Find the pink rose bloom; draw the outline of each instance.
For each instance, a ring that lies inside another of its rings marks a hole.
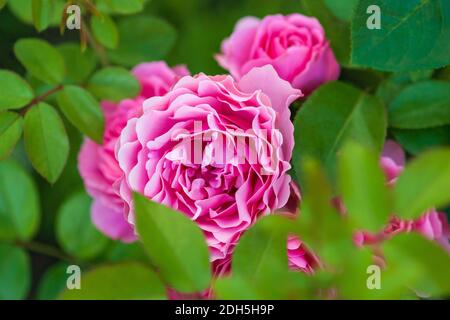
[[[435,241],[440,244],[446,249],[450,251],[450,246],[448,240],[450,236],[450,232],[447,220],[446,215],[435,210],[431,209],[425,213],[419,218],[414,220],[409,220],[401,219],[395,216],[392,217],[388,225],[381,231],[375,234],[363,231],[358,231],[354,236],[354,242],[359,246],[370,244],[375,244],[390,238],[399,233],[417,232],[429,239]],[[388,140],[385,144],[380,163],[384,171],[388,185],[392,186],[404,168],[405,162],[405,155],[401,146],[394,141]]]
[[[122,178],[123,174],[115,157],[115,146],[118,138],[128,119],[138,116],[142,113],[142,103],[147,98],[165,94],[180,76],[188,74],[186,68],[181,66],[171,69],[163,62],[153,62],[139,64],[132,71],[133,75],[138,79],[141,85],[141,90],[139,95],[133,99],[125,99],[116,104],[104,100],[101,104],[105,117],[105,129],[102,146],[89,139],[85,139],[78,157],[79,170],[85,184],[86,189],[93,199],[91,211],[94,225],[107,236],[127,242],[135,240],[134,231],[125,218],[124,213],[124,203],[118,192],[118,180]]]
[[[310,93],[324,82],[335,80],[339,78],[340,68],[325,36],[325,31],[317,19],[299,14],[291,14],[286,16],[280,15],[274,15],[266,16],[261,20],[254,17],[245,17],[238,22],[231,36],[223,41],[221,48],[221,54],[216,55],[216,59],[221,66],[229,71],[234,78],[239,79],[253,68],[270,64],[274,67],[280,77],[289,82],[294,87],[300,89],[306,94]]]
[[[120,194],[128,204],[127,220],[134,225],[131,190],[137,191],[150,199],[182,212],[195,221],[204,232],[211,254],[213,264],[221,264],[219,260],[227,257],[243,232],[259,217],[284,206],[288,202],[290,178],[288,173],[293,146],[293,125],[290,120],[289,104],[301,95],[301,91],[293,88],[289,83],[279,78],[272,66],[254,69],[237,82],[231,76],[209,76],[201,74],[194,77],[188,76],[181,78],[165,96],[149,98],[144,103],[142,116],[130,119],[121,134],[116,149],[116,157],[125,175],[120,183]],[[256,152],[257,161],[252,160],[251,154]],[[239,140],[245,138],[245,143],[239,145]]]

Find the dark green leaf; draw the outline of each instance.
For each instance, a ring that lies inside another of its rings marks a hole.
[[[119,34],[116,26],[114,22],[110,17],[106,15],[100,16],[93,16],[91,19],[91,26],[93,34],[96,40],[105,47],[109,49],[114,49],[117,47],[119,40]]]
[[[32,12],[32,16],[34,25],[37,31],[40,32],[46,29],[50,24],[53,17],[54,1],[52,0],[32,0],[31,2]]]
[[[140,86],[139,82],[130,72],[123,68],[117,67],[107,67],[96,72],[89,81],[88,86],[88,90],[90,91],[100,99],[115,101],[119,101],[125,98],[135,97],[140,92]]]
[[[96,66],[97,62],[95,55],[89,48],[82,52],[79,44],[73,43],[64,43],[57,48],[64,58],[67,70],[66,78],[67,82],[72,83],[79,84],[84,82],[90,75],[94,70]]]
[[[30,160],[36,170],[51,183],[54,183],[60,175],[66,163],[69,152],[69,140],[63,123],[58,113],[48,104],[41,102],[30,109],[26,114],[24,124],[24,141],[25,149]]]
[[[46,83],[53,84],[61,83],[65,75],[65,67],[64,60],[60,53],[51,45],[47,42],[39,39],[30,38],[28,39],[21,39],[16,42],[14,46],[14,52],[17,58],[32,75]]]
[[[34,95],[33,91],[28,83],[15,73],[5,70],[0,70],[0,110],[13,109],[21,108],[27,104],[33,99]]]
[[[136,214],[137,229],[144,246],[152,261],[161,271],[163,278],[175,289],[182,292],[195,292],[204,290],[210,285],[211,275],[210,265],[208,259],[209,255],[204,236],[198,226],[181,213],[173,210],[160,204],[153,202],[138,194],[134,194],[134,202]]]
[[[5,240],[28,240],[33,237],[37,230],[39,225],[40,218],[38,193],[33,181],[22,167],[12,160],[0,161],[0,239]]]
[[[31,274],[30,273],[30,263],[26,252],[21,249],[8,245],[0,244],[0,300],[14,300],[26,298],[27,293],[30,287]]]
[[[67,271],[68,264],[60,262],[47,269],[47,270],[41,279],[37,291],[37,299],[42,300],[52,300],[56,299],[59,295],[66,287],[66,285],[69,274],[66,273]]]
[[[85,260],[92,259],[101,253],[105,248],[108,243],[108,239],[101,234],[94,226],[91,221],[91,199],[83,192],[78,192],[69,197],[63,204],[59,211],[56,226],[56,235],[59,243],[66,252],[79,258]]]
[[[440,146],[450,146],[450,125],[424,129],[399,129],[391,130],[395,138],[402,146],[405,149],[411,154],[416,155],[430,148]]]
[[[11,112],[0,112],[0,160],[8,157],[11,152],[22,134],[23,128],[23,122],[22,117],[15,113]]]
[[[89,92],[80,87],[68,85],[58,94],[57,99],[60,108],[69,121],[83,133],[100,144],[103,139],[104,119],[102,111],[99,104]]]
[[[332,11],[334,15],[340,19],[345,21],[350,22],[353,14],[353,12],[358,2],[358,0],[324,0],[325,3],[328,8]]]
[[[137,13],[143,10],[144,4],[144,0],[129,0],[125,1],[121,0],[109,0],[109,5],[111,10],[116,13],[123,14],[132,14]]]

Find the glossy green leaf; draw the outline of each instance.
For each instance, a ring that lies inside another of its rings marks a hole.
[[[419,129],[450,124],[450,83],[442,81],[424,81],[409,86],[397,95],[389,106],[389,127],[405,129]]]
[[[436,207],[443,207],[450,203],[450,148],[442,148],[428,151],[422,154],[408,164],[398,179],[395,186],[396,214],[403,218],[414,218],[418,217],[427,210]]]
[[[108,67],[100,70],[92,76],[88,83],[88,90],[100,99],[115,101],[119,101],[123,99],[137,96],[140,90],[140,85],[138,80],[126,69],[118,67]]]
[[[88,48],[82,52],[79,44],[75,43],[66,42],[59,46],[57,48],[63,57],[65,61],[66,69],[67,67],[66,82],[71,83],[80,84],[87,80],[96,67],[97,61],[95,54]]]
[[[57,111],[51,106],[45,103],[41,102],[30,109],[26,114],[24,124],[24,143],[27,154],[34,168],[45,178],[51,183],[54,183],[59,177],[66,163],[69,152],[69,140],[63,123]]]
[[[322,86],[313,93],[303,105],[297,114],[294,121],[295,133],[295,145],[293,157],[293,163],[296,168],[300,168],[302,160],[306,157],[312,157],[320,161],[330,176],[334,178],[336,163],[336,154],[346,140],[351,139],[364,145],[380,153],[384,142],[386,131],[386,113],[383,103],[377,98],[346,84],[339,82],[332,82]],[[297,174],[301,173],[296,169]]]
[[[11,152],[20,138],[22,134],[23,128],[23,122],[22,117],[15,113],[11,112],[0,112],[0,160],[8,157]]]
[[[0,162],[0,240],[28,240],[34,236],[38,228],[40,219],[40,211],[38,194],[34,182],[29,176],[27,172],[18,164],[11,160],[5,160]]]
[[[24,80],[18,75],[10,71],[4,70],[0,70],[0,87],[2,88],[0,91],[0,110],[13,109],[21,108],[29,103],[33,99],[34,95],[33,91],[28,83]]]
[[[81,280],[81,290],[66,290],[60,295],[60,299],[67,300],[144,300],[165,299],[166,295],[166,291],[164,286],[157,274],[146,266],[138,263],[129,262],[120,264],[99,266],[82,275]]]
[[[450,125],[436,127],[423,129],[399,129],[391,130],[395,138],[402,146],[406,150],[413,155],[417,155],[422,152],[434,147],[443,146],[450,146]]]
[[[446,0],[416,0],[402,1],[380,0],[360,0],[356,9],[352,25],[352,62],[356,64],[386,71],[408,71],[435,68],[450,64],[450,57],[448,53],[450,49],[449,35],[450,31],[450,2]],[[381,13],[381,23],[379,29],[368,29],[367,24],[370,15],[366,9],[371,5],[377,5]]]
[[[99,104],[91,94],[83,88],[76,86],[68,85],[58,94],[57,99],[59,107],[70,122],[83,133],[100,144],[103,139],[104,119],[102,111]]]
[[[52,300],[56,299],[63,290],[66,289],[66,285],[69,274],[67,274],[67,270],[68,264],[66,263],[60,262],[47,269],[47,270],[40,280],[37,290],[36,298],[40,300]]]
[[[339,162],[339,177],[340,193],[346,206],[349,218],[357,228],[377,232],[388,222],[388,218],[391,212],[390,200],[386,184],[384,175],[379,164],[379,158],[376,154],[359,144],[349,143],[345,145],[341,151]]]
[[[118,24],[120,43],[116,50],[108,52],[109,57],[115,63],[131,67],[144,61],[159,60],[163,58],[174,45],[176,37],[176,32],[172,26],[162,19],[146,15],[141,15],[123,18]]]
[[[99,232],[92,223],[91,218],[91,199],[83,192],[77,192],[68,198],[59,209],[56,224],[56,233],[57,239],[62,248],[68,253],[81,259],[86,260],[92,259],[101,253],[105,248],[108,243],[108,239]]]
[[[30,287],[31,277],[29,257],[24,250],[8,245],[0,244],[0,300],[17,300],[26,298],[26,296]]]
[[[204,236],[198,226],[181,213],[173,210],[160,204],[153,202],[138,194],[134,194],[134,202],[136,214],[137,229],[144,246],[152,261],[160,270],[163,277],[172,287],[181,292],[195,292],[205,290],[209,285],[211,278],[211,274],[208,249],[205,240]]]
[[[61,83],[65,75],[65,65],[64,60],[60,53],[54,47],[44,40],[32,38],[21,39],[16,42],[14,46],[14,52],[17,58],[27,70],[29,72],[38,79],[49,84],[56,84]]]
[[[117,47],[119,40],[119,34],[116,26],[114,22],[110,17],[106,15],[100,16],[93,16],[91,19],[91,26],[92,32],[96,40],[105,47],[109,49],[114,49]]]

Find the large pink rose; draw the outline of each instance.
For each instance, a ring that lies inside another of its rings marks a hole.
[[[270,64],[274,67],[281,78],[291,83],[293,87],[300,89],[307,95],[324,82],[335,80],[339,77],[340,68],[325,36],[325,32],[317,19],[299,14],[291,14],[286,16],[280,15],[273,15],[267,16],[261,20],[253,17],[245,17],[238,22],[231,36],[223,41],[221,48],[221,54],[215,56],[220,65],[229,71],[238,80],[253,68]]]
[[[119,164],[125,174],[121,182],[120,193],[129,205],[128,222],[134,223],[131,190],[137,191],[151,199],[180,211],[197,223],[204,232],[211,254],[211,259],[216,265],[222,259],[227,257],[243,232],[259,217],[284,206],[288,202],[290,178],[288,173],[293,146],[293,126],[290,120],[289,104],[301,95],[301,91],[293,88],[289,83],[279,78],[272,66],[253,69],[238,82],[229,76],[209,76],[201,74],[194,77],[188,76],[181,78],[165,96],[149,98],[144,103],[142,115],[130,120],[122,132],[117,145],[116,154]]]
[[[117,181],[124,175],[115,157],[115,147],[118,137],[129,119],[142,114],[142,103],[147,98],[165,94],[179,77],[189,74],[186,68],[182,66],[171,69],[163,62],[153,62],[139,64],[132,71],[133,75],[138,79],[141,85],[141,90],[139,95],[133,99],[126,99],[116,104],[104,100],[101,104],[105,117],[105,129],[102,146],[89,139],[85,139],[78,156],[79,170],[89,194],[93,197],[92,211],[92,219],[97,228],[109,237],[127,242],[135,240],[134,231],[125,218],[124,213],[124,203],[118,192],[118,186]]]

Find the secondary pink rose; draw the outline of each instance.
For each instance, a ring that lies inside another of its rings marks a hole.
[[[340,69],[333,52],[326,38],[324,30],[317,19],[299,14],[275,15],[266,16],[261,20],[254,17],[245,17],[238,22],[231,36],[223,41],[221,48],[221,54],[216,55],[216,59],[222,67],[228,70],[238,80],[253,68],[271,64],[281,78],[291,83],[293,87],[300,89],[307,95],[324,82],[335,80],[339,77]]]
[[[91,212],[93,222],[97,228],[109,237],[127,242],[135,240],[134,230],[126,220],[124,214],[124,203],[118,192],[118,180],[124,175],[115,157],[115,146],[120,133],[130,118],[138,116],[142,113],[142,103],[147,98],[165,94],[180,76],[188,75],[188,71],[182,66],[171,69],[163,62],[153,62],[139,64],[132,71],[133,75],[138,79],[141,85],[140,95],[132,99],[126,99],[116,104],[106,101],[101,103],[105,118],[105,129],[102,146],[89,139],[85,139],[78,156],[79,170],[87,190],[93,199]]]
[[[179,210],[196,222],[204,232],[214,264],[220,264],[220,260],[227,257],[243,232],[259,217],[284,206],[288,202],[290,177],[287,173],[293,149],[293,126],[290,120],[289,104],[301,95],[301,91],[293,88],[289,83],[279,78],[271,66],[253,69],[238,82],[229,76],[209,76],[201,74],[194,77],[188,76],[181,78],[165,96],[149,98],[144,103],[142,115],[130,120],[122,132],[117,145],[116,154],[119,164],[125,174],[120,184],[120,193],[131,209],[127,214],[128,222],[134,223],[131,196],[131,190],[137,191],[150,199]],[[256,151],[257,159],[252,159],[253,152]]]

